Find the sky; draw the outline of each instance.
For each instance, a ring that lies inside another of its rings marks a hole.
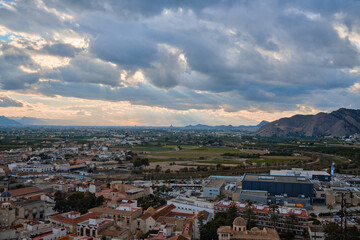
[[[291,1],[225,0],[221,1],[165,0],[140,1],[68,0],[0,0],[0,114],[9,117],[30,117],[55,120],[58,124],[75,125],[123,126],[181,126],[200,123],[211,125],[253,125],[263,120],[271,121],[297,114],[315,114],[321,111],[330,112],[341,107],[359,109],[360,102],[360,1],[307,0]]]

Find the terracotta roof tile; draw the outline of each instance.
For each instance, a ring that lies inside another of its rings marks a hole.
[[[41,189],[35,186],[31,186],[33,187],[18,188],[20,189],[11,190],[7,191],[11,194],[12,197],[16,197],[29,194],[33,193],[37,193],[42,191]]]
[[[67,217],[68,213],[63,214],[59,214],[51,216],[50,219],[51,219],[55,221],[62,222],[66,224],[75,225],[79,223],[87,220],[91,218],[96,218],[100,217],[100,214],[98,213],[90,213],[92,212],[85,214],[77,218],[69,218]]]
[[[190,239],[184,236],[185,235],[179,234],[181,235],[177,235],[170,238],[167,239],[169,240],[188,240]]]
[[[159,210],[153,214],[152,215],[151,217],[155,220],[156,220],[161,216],[165,216],[171,212],[171,210],[175,209],[176,207],[175,205],[171,204],[172,205],[168,205],[160,210]]]

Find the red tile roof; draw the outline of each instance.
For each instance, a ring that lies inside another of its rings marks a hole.
[[[167,239],[170,240],[188,240],[190,239],[184,236],[185,235],[179,234],[181,235],[177,235],[173,237]]]
[[[66,224],[75,225],[79,223],[87,220],[91,218],[96,218],[100,217],[100,214],[98,213],[88,213],[81,216],[77,218],[69,218],[67,217],[69,213],[61,214],[59,214],[51,216],[50,219],[56,221],[61,222]]]
[[[171,212],[165,216],[170,217],[175,217],[179,216],[177,217],[193,218],[195,217],[195,214],[188,213],[178,212]]]
[[[35,186],[31,186],[33,187],[18,188],[20,189],[11,190],[7,191],[11,194],[12,197],[16,197],[25,195],[33,193],[38,193],[43,191],[39,188]]]
[[[156,220],[161,216],[165,216],[171,212],[172,210],[176,208],[176,206],[172,204],[170,205],[169,205],[165,207],[160,210],[156,211],[151,217],[155,220]]]

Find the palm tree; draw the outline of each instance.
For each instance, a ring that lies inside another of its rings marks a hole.
[[[327,207],[329,210],[329,214],[331,214],[331,212],[333,209],[333,205],[332,204],[328,204]]]
[[[247,206],[246,210],[245,211],[244,215],[247,220],[247,227],[249,230],[252,226],[252,219],[253,219],[255,215],[253,211],[251,205],[252,207],[252,201],[250,200],[246,200]]]
[[[295,214],[293,213],[292,213],[287,217],[286,221],[287,229],[288,227],[288,232],[290,232],[290,230],[294,230],[296,223],[297,225],[298,220]]]
[[[278,220],[278,216],[274,213],[278,212],[278,206],[276,204],[272,204],[269,206],[271,211],[271,215],[270,220],[274,228],[275,228],[277,220]]]
[[[350,191],[351,207],[352,205],[353,207],[353,201],[354,195],[352,191]]]

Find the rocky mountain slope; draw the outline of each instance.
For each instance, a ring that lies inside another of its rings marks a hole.
[[[18,122],[14,120],[8,118],[4,116],[0,116],[0,126],[8,127],[9,126],[20,126],[23,125]]]
[[[338,137],[360,133],[360,110],[340,108],[339,110],[328,113],[324,113],[322,112],[315,115],[298,115],[288,118],[283,118],[267,124],[261,127],[255,134],[268,137],[273,136],[340,136]]]

